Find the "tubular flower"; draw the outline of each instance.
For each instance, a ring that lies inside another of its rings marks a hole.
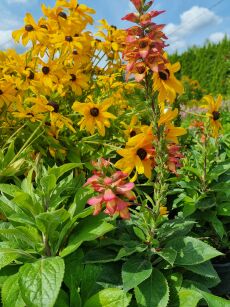
[[[219,121],[221,113],[220,114],[219,109],[222,103],[222,96],[220,95],[219,94],[215,102],[214,98],[210,95],[207,95],[202,98],[207,101],[208,105],[202,106],[208,109],[207,115],[210,119],[210,122],[214,138],[217,138],[218,136],[219,131],[221,128],[222,127],[220,121]]]
[[[160,105],[167,101],[167,102],[172,103],[174,102],[176,98],[176,94],[182,94],[184,90],[182,84],[179,80],[178,81],[174,75],[174,73],[180,70],[180,65],[178,61],[177,63],[173,64],[167,63],[165,64],[163,69],[158,72],[153,74],[153,89],[154,91],[158,91],[158,100]]]
[[[46,35],[45,29],[38,26],[34,20],[31,14],[27,13],[25,19],[24,17],[25,26],[22,28],[18,30],[13,31],[12,36],[15,40],[15,41],[19,42],[21,37],[22,43],[24,46],[28,44],[29,40],[30,41],[34,44],[38,41],[40,42],[44,40]]]
[[[104,213],[112,216],[116,214],[120,215],[124,219],[130,219],[130,214],[128,208],[131,204],[130,201],[136,200],[135,194],[131,191],[134,187],[134,183],[126,181],[128,175],[120,171],[118,171],[108,174],[108,164],[105,165],[106,160],[103,159],[103,165],[99,161],[99,166],[107,168],[106,172],[99,170],[94,171],[94,175],[88,179],[85,185],[86,186],[88,185],[92,187],[94,191],[98,194],[88,200],[88,204],[94,207],[94,215],[97,215],[102,209],[105,204],[105,208]]]
[[[152,134],[141,133],[131,138],[126,144],[126,147],[117,151],[123,158],[116,162],[115,166],[123,171],[129,175],[134,169],[136,169],[135,173],[131,181],[135,181],[137,177],[137,174],[144,174],[147,178],[151,179],[152,170],[154,166],[154,157],[155,151],[152,144],[154,139]]]
[[[172,173],[177,174],[176,169],[181,167],[182,166],[181,162],[181,158],[185,157],[184,156],[180,151],[180,146],[174,144],[170,144],[167,146],[168,152],[168,160],[167,162],[168,168]]]
[[[145,1],[139,0],[131,0],[138,12],[139,13],[131,13],[122,18],[122,20],[127,20],[132,22],[137,23],[137,25],[129,28],[126,31],[127,33],[125,45],[125,48],[123,52],[123,59],[128,62],[126,69],[127,74],[126,79],[129,79],[130,74],[134,74],[135,78],[137,82],[141,82],[149,70],[154,72],[158,72],[163,63],[167,62],[167,60],[163,55],[164,53],[163,48],[166,46],[164,40],[168,38],[165,35],[162,31],[164,25],[157,25],[150,20],[155,17],[164,12],[165,11],[155,11],[155,10],[148,12],[147,11],[153,3],[153,0],[145,4]]]
[[[114,119],[117,117],[110,113],[106,111],[110,107],[111,103],[109,100],[105,100],[105,101],[99,104],[100,103],[95,103],[93,102],[91,97],[88,97],[89,101],[88,103],[75,102],[72,107],[73,110],[83,115],[83,117],[78,123],[80,126],[80,130],[86,129],[90,134],[94,134],[95,130],[96,129],[97,129],[100,135],[104,136],[105,134],[105,127],[110,127],[110,123],[109,119]]]

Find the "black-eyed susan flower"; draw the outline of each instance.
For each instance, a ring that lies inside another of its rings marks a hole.
[[[164,64],[164,69],[160,70],[159,72],[155,72],[153,75],[153,90],[158,92],[158,100],[160,104],[160,105],[165,102],[173,103],[175,101],[177,93],[178,94],[182,94],[184,90],[183,87],[182,83],[178,80],[176,78],[173,74],[180,70],[180,63],[178,62],[174,64],[172,64],[168,63]]]
[[[186,134],[186,129],[185,129],[182,127],[175,127],[172,123],[173,120],[177,117],[178,113],[178,109],[170,110],[170,109],[165,112],[162,112],[162,113],[158,121],[158,126],[164,125],[164,127],[165,139],[170,142],[172,142],[178,144],[178,136],[182,136],[182,135]]]
[[[111,113],[107,112],[107,110],[110,106],[111,104],[110,100],[105,100],[101,103],[94,103],[91,96],[88,96],[88,98],[89,102],[86,103],[76,102],[73,104],[72,109],[76,112],[80,113],[83,117],[78,123],[80,126],[80,130],[82,130],[86,129],[90,134],[94,134],[95,130],[98,130],[99,134],[103,136],[105,135],[105,127],[110,127],[110,123],[109,119],[115,119],[116,117]]]
[[[24,19],[25,26],[18,30],[16,30],[12,32],[12,37],[16,40],[14,41],[19,42],[21,38],[22,43],[24,46],[27,45],[30,40],[34,45],[38,40],[40,42],[44,40],[46,34],[44,28],[39,27],[33,18],[31,14],[27,13]]]
[[[213,134],[213,137],[216,138],[218,137],[218,133],[221,127],[222,127],[220,122],[219,120],[221,115],[219,109],[222,103],[222,96],[220,95],[219,94],[215,102],[214,98],[210,95],[207,95],[202,98],[206,101],[207,101],[208,105],[202,106],[208,109],[207,115],[210,119],[211,126]]]
[[[126,143],[126,147],[117,151],[123,158],[122,158],[116,162],[115,166],[120,169],[125,173],[130,174],[135,168],[135,173],[131,181],[135,181],[138,174],[144,174],[147,178],[151,179],[152,170],[155,164],[154,161],[155,150],[153,147],[153,142],[154,138],[152,133],[141,133],[129,139],[130,140]]]
[[[12,103],[15,99],[16,90],[13,85],[12,83],[5,81],[0,81],[0,111],[3,106],[3,105],[7,105],[7,106]]]

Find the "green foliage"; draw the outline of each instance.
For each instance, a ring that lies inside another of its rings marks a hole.
[[[229,52],[230,48],[230,41],[226,36],[225,39],[218,43],[219,44],[215,44],[208,42],[202,47],[191,47],[186,51],[180,55],[176,54],[171,55],[170,59],[173,63],[179,61],[181,64],[181,70],[179,74],[180,77],[187,76],[194,80],[198,80],[202,88],[203,88],[209,93],[217,95],[217,94],[221,94],[228,97],[230,96],[229,67],[230,68]]]

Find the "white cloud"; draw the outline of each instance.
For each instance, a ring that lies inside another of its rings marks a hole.
[[[12,48],[14,46],[14,42],[11,35],[12,33],[12,31],[10,30],[0,30],[0,47],[1,49],[5,49]]]
[[[216,33],[212,33],[209,37],[209,40],[214,43],[217,43],[223,40],[226,35],[227,35],[228,38],[229,36],[229,35],[223,32],[214,32]]]
[[[187,46],[187,39],[193,34],[208,26],[215,25],[221,22],[223,20],[213,12],[207,8],[197,6],[193,6],[188,10],[184,12],[180,15],[180,24],[169,23],[165,28],[165,34],[169,37],[169,41],[170,45],[169,50],[185,47]]]

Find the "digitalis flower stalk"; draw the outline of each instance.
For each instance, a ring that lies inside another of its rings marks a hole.
[[[126,144],[126,148],[117,152],[124,157],[116,163],[117,167],[130,173],[136,167],[135,180],[138,174],[144,174],[150,181],[152,177],[152,171],[154,170],[156,174],[156,179],[153,183],[154,191],[153,199],[155,205],[153,209],[156,218],[162,214],[162,208],[165,208],[163,213],[167,214],[166,201],[168,186],[167,182],[170,172],[176,173],[176,168],[180,166],[180,159],[182,156],[178,143],[178,137],[186,133],[184,128],[174,126],[173,121],[178,114],[178,110],[172,107],[177,95],[183,93],[183,86],[174,75],[180,68],[180,63],[171,64],[168,59],[164,49],[166,45],[165,41],[167,38],[163,31],[164,25],[158,25],[151,20],[164,12],[164,11],[149,10],[154,1],[136,0],[130,0],[138,12],[128,14],[121,19],[135,23],[136,24],[126,30],[127,34],[123,55],[123,59],[127,62],[126,69],[126,81],[133,75],[135,80],[143,85],[145,93],[147,107],[152,108],[151,125],[150,125],[152,132],[146,137],[143,131],[137,135],[130,138]],[[148,139],[148,147],[143,143],[145,139]],[[136,141],[136,145],[131,147],[130,144]],[[166,104],[169,108],[165,111]],[[140,155],[140,148],[142,154]]]

